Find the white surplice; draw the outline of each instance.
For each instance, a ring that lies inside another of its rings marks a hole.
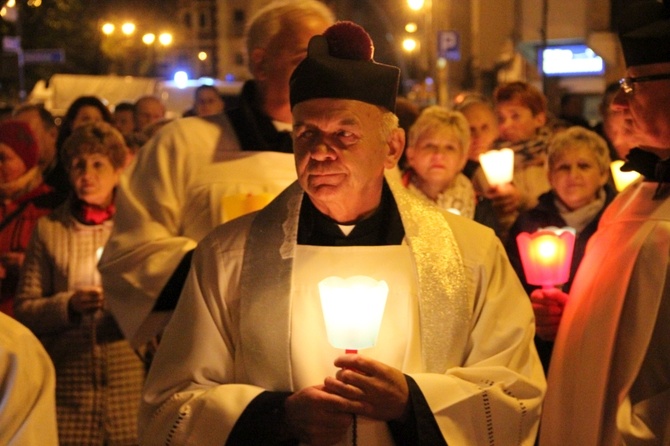
[[[392,188],[406,233],[404,245],[376,248],[315,248],[296,245],[302,190],[295,183],[262,211],[220,226],[199,244],[182,297],[163,338],[147,380],[140,418],[142,444],[162,444],[169,438],[175,445],[223,445],[245,407],[263,391],[294,391],[306,385],[315,385],[334,372],[333,359],[340,353],[326,342],[323,319],[315,302],[315,283],[323,277],[315,269],[349,275],[362,266],[351,257],[351,267],[343,260],[347,252],[359,251],[367,274],[386,277],[393,283],[388,314],[382,327],[377,346],[360,353],[387,361],[413,378],[421,389],[445,439],[451,444],[533,444],[545,386],[544,375],[533,345],[534,321],[529,302],[493,231],[469,220],[444,212],[413,197],[401,186]],[[361,419],[364,433],[358,444],[388,444],[389,434],[384,424]],[[305,274],[319,276],[304,280]]]
[[[44,347],[28,328],[3,313],[0,313],[0,444],[11,446],[58,446],[58,438],[56,420],[55,384],[56,380],[54,367]]]
[[[658,183],[640,182],[629,187],[614,200],[602,216],[598,230],[591,238],[573,284],[554,347],[548,379],[548,389],[541,425],[541,445],[651,445],[670,444],[670,344],[669,340],[670,310],[670,198],[653,199]]]
[[[116,199],[117,211],[114,228],[99,265],[110,309],[115,316],[124,334],[134,347],[142,346],[162,330],[172,312],[151,312],[160,293],[186,253],[194,248],[203,237],[227,218],[223,205],[225,197],[234,197],[242,194],[275,196],[296,179],[294,156],[288,153],[241,151],[234,130],[227,119],[222,115],[205,119],[197,117],[176,120],[166,126],[140,150],[132,165],[122,175]]]

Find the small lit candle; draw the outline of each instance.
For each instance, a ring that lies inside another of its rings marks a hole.
[[[321,281],[318,285],[328,340],[331,345],[336,348],[344,349],[349,353],[354,353],[361,349],[373,347],[376,343],[383,316],[386,301],[388,293],[388,284],[384,281],[379,281],[366,276],[353,276],[345,279],[340,277],[332,276]]]
[[[512,182],[514,166],[514,153],[512,149],[508,148],[504,148],[499,150],[491,150],[479,155],[479,160],[487,180],[491,186],[499,186]]]
[[[624,164],[624,160],[614,160],[610,165],[610,167],[615,186],[618,192],[623,190],[629,185],[634,182],[639,178],[640,178],[641,174],[635,171],[631,171],[625,172],[620,170],[621,166]]]
[[[575,240],[575,229],[567,227],[562,228],[548,227],[539,229],[533,233],[524,232],[519,234],[516,239],[527,283],[534,285],[539,285],[543,288],[549,288],[566,283],[569,279],[571,263]]]

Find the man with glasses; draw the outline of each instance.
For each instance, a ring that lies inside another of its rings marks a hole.
[[[568,296],[558,290],[536,290],[531,295],[538,325],[538,335],[556,339],[548,380],[548,390],[541,423],[540,445],[567,445],[670,444],[670,343],[667,336],[670,316],[670,1],[661,2],[645,0],[636,3],[624,13],[618,30],[628,70],[611,108],[624,115],[623,127],[637,146],[628,155],[624,170],[638,170],[645,178],[628,187],[611,204],[602,217],[598,231],[591,239]]]

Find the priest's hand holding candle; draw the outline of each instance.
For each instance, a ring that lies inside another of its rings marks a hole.
[[[403,373],[378,361],[355,354],[358,350],[373,347],[376,343],[383,316],[388,290],[387,282],[377,281],[367,276],[354,276],[347,279],[336,277],[330,277],[318,283],[329,343],[334,347],[342,349],[347,353],[335,359],[335,365],[340,368],[335,377],[327,377],[324,382],[324,390],[342,396],[352,402],[351,413],[383,421],[400,420],[405,416],[409,394],[407,382]]]

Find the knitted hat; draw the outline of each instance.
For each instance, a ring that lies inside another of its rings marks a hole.
[[[357,100],[384,107],[390,111],[395,111],[395,103],[399,84],[400,70],[396,67],[378,63],[373,60],[374,47],[371,38],[363,28],[353,22],[341,21],[328,28],[323,34],[312,37],[309,43],[307,56],[297,67],[290,78],[290,103],[292,109],[296,104],[310,99],[323,98],[333,98]]]
[[[38,162],[39,150],[36,140],[28,124],[21,121],[12,120],[0,121],[0,143],[4,144],[11,148],[24,162],[28,170],[35,166]]]
[[[670,0],[665,0],[661,3],[655,0],[643,0],[637,2],[633,2],[624,10],[619,23],[619,36],[627,66],[633,66],[667,62],[670,62]]]

